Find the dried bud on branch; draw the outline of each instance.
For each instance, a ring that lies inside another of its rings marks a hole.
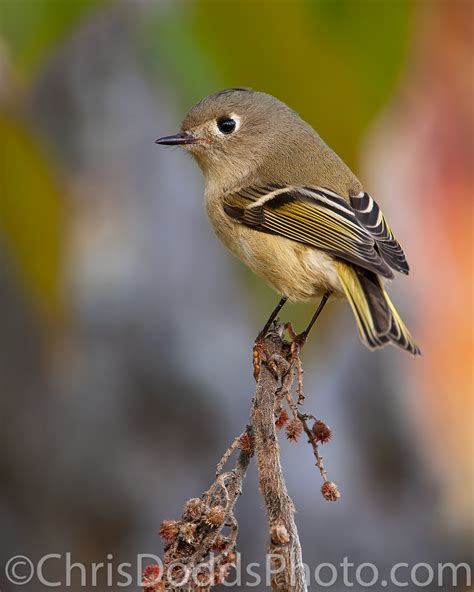
[[[209,526],[214,527],[221,526],[225,519],[225,509],[221,506],[215,506],[210,508],[205,517],[205,521]]]
[[[196,529],[196,525],[191,523],[185,523],[183,524],[182,524],[179,531],[180,535],[183,539],[185,541],[189,544],[191,544],[194,542],[195,538]]]
[[[320,420],[316,420],[312,428],[312,433],[316,441],[322,444],[327,443],[332,437],[332,431],[324,422]]]
[[[321,492],[324,498],[329,501],[337,501],[341,495],[336,484],[330,481],[325,481],[321,488]]]
[[[159,532],[159,534],[167,545],[171,544],[175,539],[179,531],[179,523],[173,520],[165,520],[161,525]]]
[[[202,514],[204,509],[204,505],[201,499],[197,498],[190,498],[186,503],[184,510],[184,516],[194,520],[199,519]]]
[[[224,550],[228,546],[229,542],[227,538],[220,534],[216,537],[216,538],[212,547],[212,551],[220,552]]]
[[[285,426],[289,418],[287,411],[285,409],[281,408],[279,411],[275,424],[278,429],[280,429]]]
[[[287,424],[286,431],[286,435],[289,441],[297,442],[302,432],[302,426],[301,422],[297,419],[293,419]]]
[[[164,589],[163,584],[161,580],[160,574],[161,574],[159,565],[153,564],[145,567],[142,577],[142,581],[141,584],[143,588],[143,592],[159,592]]]

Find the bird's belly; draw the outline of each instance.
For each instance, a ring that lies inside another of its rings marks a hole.
[[[319,297],[329,289],[339,294],[341,288],[332,257],[324,252],[303,245],[282,237],[257,231],[235,223],[232,232],[220,237],[229,248],[236,255],[249,267],[279,293],[294,301],[306,301]]]

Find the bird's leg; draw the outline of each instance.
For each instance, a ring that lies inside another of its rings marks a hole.
[[[310,322],[306,328],[303,332],[296,336],[296,340],[300,348],[303,346],[311,330],[317,319],[321,313],[329,299],[331,295],[331,291],[327,291],[323,296]]]
[[[276,318],[279,312],[286,302],[288,297],[282,297],[272,312],[270,316],[265,325],[256,338],[255,342],[262,341],[265,337],[269,329],[273,322]]]
[[[286,323],[285,328],[288,332],[291,338],[291,354],[292,362],[296,367],[298,384],[297,387],[298,401],[300,404],[304,400],[302,376],[303,372],[302,365],[299,356],[301,349],[305,343],[309,333],[330,297],[332,291],[327,291],[323,296],[310,322],[304,331],[297,335],[290,323]]]
[[[267,333],[282,307],[283,307],[287,300],[287,297],[282,297],[272,312],[264,327],[259,333],[254,343],[253,350],[253,373],[255,380],[257,380],[260,372],[260,363],[262,358],[263,352],[263,341]]]
[[[310,322],[304,331],[297,335],[292,326],[291,322],[285,323],[285,328],[288,332],[292,340],[292,351],[296,348],[301,349],[305,342],[311,330],[317,319],[321,313],[324,307],[328,301],[332,291],[327,291],[323,296]]]

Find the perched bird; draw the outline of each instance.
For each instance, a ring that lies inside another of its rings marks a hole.
[[[157,144],[181,146],[193,155],[205,175],[205,199],[207,215],[217,235],[228,248],[281,295],[281,299],[257,339],[263,338],[286,300],[305,301],[322,298],[308,328],[296,338],[299,345],[303,344],[311,328],[330,296],[346,297],[352,308],[363,344],[372,349],[392,343],[416,355],[420,351],[387,294],[384,281],[394,276],[394,271],[408,274],[409,269],[404,253],[377,204],[346,165],[325,143],[311,126],[285,104],[271,95],[245,88],[233,88],[208,96],[196,104],[185,117],[179,133],[157,139]]]

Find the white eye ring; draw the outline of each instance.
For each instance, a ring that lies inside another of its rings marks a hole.
[[[221,136],[228,136],[232,135],[240,128],[241,122],[241,118],[234,113],[230,113],[229,115],[224,118],[227,121],[232,119],[235,123],[235,127],[227,132],[223,131],[219,126],[220,118],[214,122],[215,131]]]

